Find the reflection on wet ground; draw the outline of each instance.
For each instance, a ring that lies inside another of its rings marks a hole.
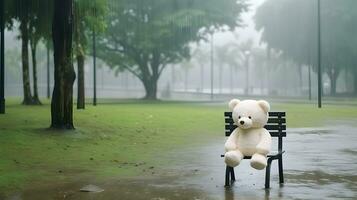
[[[151,199],[155,200],[178,199],[224,199],[228,200],[239,199],[335,199],[342,198],[357,199],[357,127],[334,126],[321,129],[288,129],[288,137],[284,139],[284,148],[286,152],[284,159],[285,185],[280,187],[278,183],[277,164],[273,162],[272,168],[271,189],[265,191],[264,186],[265,172],[251,169],[248,161],[244,161],[236,170],[237,182],[230,188],[224,188],[224,163],[220,155],[223,151],[224,137],[219,138],[214,144],[203,147],[194,147],[185,149],[179,153],[175,152],[163,158],[175,165],[167,169],[163,169],[160,177],[146,178],[139,178],[127,180],[113,180],[105,182],[97,183],[83,181],[75,183],[66,183],[31,189],[13,195],[7,199],[76,199]],[[100,193],[80,193],[78,189],[87,184],[97,184],[106,191]]]

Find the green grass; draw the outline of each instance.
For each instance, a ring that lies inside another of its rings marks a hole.
[[[281,111],[286,111],[287,117],[287,128],[308,127],[316,127],[329,125],[332,121],[345,121],[349,122],[357,120],[357,106],[349,105],[350,106],[340,105],[323,105],[323,108],[320,109],[316,108],[316,105],[308,104],[279,104],[275,105],[273,104],[272,108]]]
[[[226,109],[225,104],[206,104],[174,102],[161,102],[121,101],[111,104],[103,104],[96,107],[88,105],[86,110],[74,111],[76,131],[61,132],[47,129],[50,123],[50,111],[48,101],[42,106],[21,106],[17,100],[9,100],[7,104],[7,115],[0,115],[0,151],[1,155],[0,164],[0,193],[19,189],[29,184],[45,182],[50,180],[63,181],[88,178],[103,179],[111,177],[128,177],[138,175],[151,175],[152,171],[158,171],[161,167],[165,167],[166,163],[162,156],[167,150],[172,152],[182,149],[186,146],[204,145],[223,136],[223,113]],[[357,120],[357,108],[353,106],[327,106],[320,110],[309,104],[272,104],[273,110],[283,110],[287,112],[288,127],[322,126],[333,120]],[[148,170],[154,165],[154,170]]]

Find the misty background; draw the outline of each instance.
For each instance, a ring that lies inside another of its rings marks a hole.
[[[242,13],[242,27],[238,27],[233,30],[218,31],[204,40],[189,43],[191,57],[177,63],[167,65],[159,79],[157,96],[161,99],[186,100],[211,100],[211,65],[213,65],[213,99],[218,100],[233,96],[276,97],[288,97],[306,99],[317,99],[317,75],[314,66],[316,61],[317,43],[316,39],[317,33],[316,23],[317,17],[316,1],[305,1],[292,0],[288,1],[276,0],[250,0],[248,11]],[[321,24],[323,62],[322,67],[326,69],[323,74],[323,95],[330,97],[343,97],[356,95],[356,79],[355,66],[338,62],[334,67],[330,67],[331,60],[348,60],[343,57],[352,51],[341,45],[336,47],[330,41],[348,40],[347,43],[355,42],[355,37],[345,38],[350,35],[357,35],[354,29],[345,23],[337,24],[345,18],[357,22],[356,13],[340,15],[336,10],[335,16],[323,18]],[[145,94],[144,87],[140,80],[127,70],[115,70],[106,62],[98,58],[97,63],[97,98],[142,98]],[[6,47],[5,56],[6,60],[5,89],[6,96],[22,97],[21,44],[18,28],[6,31]],[[40,42],[37,51],[38,75],[38,87],[40,98],[45,98],[47,94],[47,52],[45,42]],[[86,98],[91,98],[93,94],[93,59],[88,52],[85,62],[85,88]],[[337,6],[329,1],[323,1],[321,7],[322,13],[327,12]],[[51,50],[50,63],[50,86],[52,92],[53,84],[53,58]],[[309,62],[296,58],[295,54],[300,54],[305,58],[309,57]],[[288,53],[277,40],[293,49]],[[327,67],[332,68],[336,80],[332,80]],[[341,29],[349,34],[344,35],[329,29]],[[264,26],[270,26],[269,22],[275,24],[274,32]],[[310,38],[309,45],[301,45],[306,38]],[[77,81],[74,85],[74,95],[77,95]],[[337,3],[349,3],[354,1],[342,0]],[[285,13],[279,11],[280,7],[284,7]],[[290,17],[284,21],[285,15]],[[285,42],[289,40],[293,41],[291,43]],[[334,83],[336,88],[332,89]],[[271,35],[276,35],[273,39]]]

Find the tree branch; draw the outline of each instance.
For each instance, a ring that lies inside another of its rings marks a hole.
[[[161,68],[159,70],[159,77],[161,75],[163,71],[166,67],[167,65],[166,64],[162,64]]]
[[[124,64],[120,65],[120,66],[127,70],[131,73],[137,77],[141,80],[143,81],[142,75],[139,74],[139,73],[132,69],[128,66]]]

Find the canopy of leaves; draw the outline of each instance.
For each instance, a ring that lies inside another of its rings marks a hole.
[[[51,26],[53,11],[53,1],[49,0],[25,0],[27,1],[19,0],[5,0],[5,21],[7,28],[12,29],[16,22],[21,23],[28,23],[27,25],[29,28],[31,34],[38,34],[44,37],[49,37],[51,32]]]
[[[74,2],[75,10],[74,8],[75,22],[75,27],[76,31],[74,31],[75,42],[82,47],[85,48],[87,47],[88,39],[94,31],[97,33],[102,33],[106,27],[105,18],[108,8],[107,0],[75,0]]]
[[[141,79],[146,75],[145,71],[153,71],[157,70],[161,73],[165,66],[170,63],[175,63],[190,57],[189,43],[203,39],[208,32],[213,30],[233,28],[240,25],[239,15],[248,8],[244,0],[223,0],[219,1],[215,0],[112,0],[110,3],[110,8],[108,16],[108,27],[99,42],[99,56],[111,66],[115,67],[119,70],[129,70]],[[143,69],[147,66],[151,67],[151,69]],[[160,65],[159,69],[154,68]]]

